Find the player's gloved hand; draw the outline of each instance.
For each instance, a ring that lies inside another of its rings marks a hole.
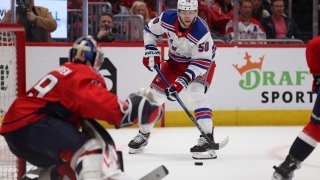
[[[168,100],[173,101],[175,101],[176,100],[175,95],[176,94],[178,95],[181,91],[186,89],[190,81],[190,79],[186,76],[181,76],[177,78],[170,86],[170,87],[165,90],[165,94],[166,94]]]
[[[154,69],[155,64],[156,66],[157,64],[160,69],[161,60],[160,59],[160,52],[155,45],[150,44],[145,46],[145,54],[143,58],[143,62],[144,66],[148,68],[151,71],[155,70]]]
[[[320,87],[320,76],[315,76],[314,74],[313,78],[314,78],[312,86],[312,92],[313,92],[317,93]]]

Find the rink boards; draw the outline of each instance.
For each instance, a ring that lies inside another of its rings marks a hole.
[[[217,125],[301,125],[308,122],[311,110],[315,101],[316,95],[310,92],[312,81],[312,75],[310,75],[305,58],[305,45],[287,46],[262,46],[239,46],[224,45],[217,48],[215,60],[217,65],[211,87],[208,91],[207,95],[212,105],[214,122]],[[142,87],[148,87],[156,73],[148,71],[142,64],[142,57],[144,53],[144,49],[142,44],[114,44],[101,45],[106,58],[106,63],[100,71],[104,77],[109,89],[118,94],[121,99],[126,98],[130,93],[135,92]],[[33,44],[26,47],[27,81],[27,88],[31,87],[37,80],[66,60],[68,56],[69,44],[45,44],[35,45]],[[178,103],[174,102],[168,102],[165,107],[166,111],[165,118],[158,126],[190,126],[192,123],[182,110]],[[167,56],[168,48],[164,45],[159,46],[162,52],[162,55],[166,60]],[[182,99],[187,105],[187,100],[182,95]]]

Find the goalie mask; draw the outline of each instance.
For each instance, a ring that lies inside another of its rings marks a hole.
[[[79,38],[74,42],[73,46],[70,50],[69,57],[69,61],[76,63],[88,64],[89,63],[95,70],[99,70],[104,60],[104,56],[100,48],[98,48],[96,42],[93,38],[92,36],[84,36]]]

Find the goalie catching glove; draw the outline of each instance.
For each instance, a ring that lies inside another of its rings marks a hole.
[[[154,123],[160,119],[162,118],[163,112],[162,106],[155,102],[152,93],[148,90],[143,89],[138,92],[139,93],[134,93],[129,96],[124,102],[119,102],[120,107],[122,114],[123,112],[123,117],[121,121],[120,127],[129,126],[133,124],[143,125],[148,124]]]
[[[154,66],[158,65],[159,68],[161,63],[160,56],[160,52],[155,45],[150,44],[145,46],[145,54],[143,58],[143,63],[145,67],[152,71],[154,70]]]
[[[190,81],[190,78],[186,75],[182,76],[181,76],[176,79],[165,91],[165,93],[167,97],[167,99],[171,101],[175,101],[176,100],[175,95],[176,93],[176,95],[180,93],[181,91],[186,89]]]

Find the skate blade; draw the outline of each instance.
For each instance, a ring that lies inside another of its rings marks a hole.
[[[279,174],[280,173],[274,172],[273,176],[272,174],[272,179],[270,180],[292,180],[293,176],[286,178]]]
[[[281,176],[278,174],[274,173],[272,176],[272,179],[270,180],[281,180]]]
[[[208,150],[210,151],[202,152],[193,152],[192,154],[192,158],[195,159],[216,159],[217,157],[217,156],[214,150]]]
[[[129,148],[129,154],[137,154],[142,152],[144,148],[142,147],[138,149]]]

